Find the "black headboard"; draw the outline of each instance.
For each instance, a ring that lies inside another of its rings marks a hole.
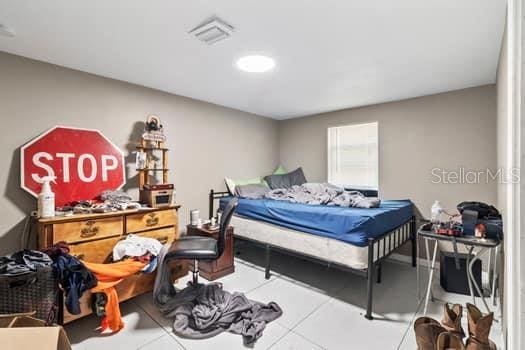
[[[209,218],[210,220],[213,216],[214,212],[214,204],[215,200],[232,195],[227,191],[216,191],[212,189],[211,188],[209,195]]]

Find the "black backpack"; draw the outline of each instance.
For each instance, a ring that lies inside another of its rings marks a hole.
[[[458,204],[457,209],[462,215],[464,210],[474,211],[478,213],[478,219],[488,220],[495,219],[501,219],[501,215],[497,209],[493,206],[482,202],[466,201]]]

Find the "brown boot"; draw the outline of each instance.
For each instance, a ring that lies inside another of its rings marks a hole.
[[[447,330],[441,326],[438,321],[428,317],[420,317],[415,321],[414,326],[415,333],[416,337],[416,342],[419,350],[436,350],[437,340],[439,335]]]
[[[439,335],[437,341],[437,350],[465,350],[465,347],[461,338],[455,333],[448,332],[444,332]]]
[[[493,321],[494,316],[492,312],[484,316],[478,308],[474,304],[467,303],[468,330],[469,334],[466,349],[469,350],[496,350],[496,346],[489,338],[490,331]]]
[[[464,330],[461,325],[461,321],[463,310],[462,306],[459,304],[454,304],[450,307],[448,303],[444,303],[444,315],[442,321],[442,325],[447,331],[456,335],[462,340],[465,336]]]

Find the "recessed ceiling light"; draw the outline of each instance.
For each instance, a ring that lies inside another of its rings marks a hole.
[[[248,72],[255,73],[259,73],[266,72],[274,68],[275,64],[274,59],[266,56],[260,55],[251,55],[245,56],[237,60],[236,64],[239,69]]]
[[[0,23],[0,35],[10,37],[14,37],[15,35],[15,31],[11,28],[5,25]]]

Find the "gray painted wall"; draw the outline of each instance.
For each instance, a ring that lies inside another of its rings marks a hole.
[[[235,178],[253,177],[271,173],[278,162],[278,122],[270,119],[117,81],[75,71],[11,55],[0,53],[0,111],[2,126],[0,158],[4,160],[3,169],[0,173],[0,185],[4,198],[0,202],[0,255],[17,248],[25,216],[36,207],[36,200],[19,188],[19,147],[49,128],[57,124],[80,127],[99,129],[128,155],[133,149],[129,143],[137,141],[143,129],[137,122],[141,122],[150,114],[160,115],[166,131],[170,156],[171,180],[175,182],[177,189],[177,201],[183,205],[181,212],[181,224],[185,224],[188,217],[188,210],[198,208],[207,216],[207,195],[210,188],[224,188],[223,181],[224,176]],[[137,181],[134,170],[134,156],[128,156],[129,189],[136,196]]]
[[[379,182],[381,197],[386,198],[410,198],[425,217],[429,217],[431,204],[438,198],[446,208],[454,209],[461,200],[477,200],[496,204],[497,198],[496,182],[476,184],[433,184],[432,169],[436,167],[448,170],[455,170],[462,168],[475,170],[496,169],[496,91],[494,85],[491,85],[446,93],[354,109],[350,109],[284,121],[280,124],[280,161],[289,170],[301,165],[309,182],[327,181],[327,128],[332,126],[375,121],[379,122]]]

